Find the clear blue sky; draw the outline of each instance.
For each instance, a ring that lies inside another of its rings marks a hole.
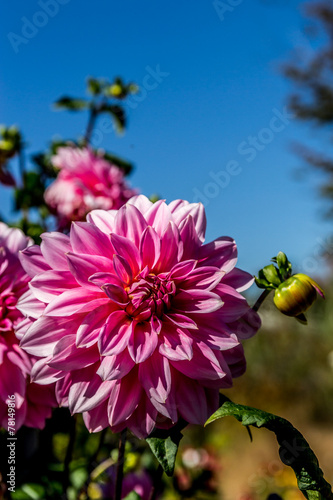
[[[166,2],[127,0],[118,1],[102,0],[89,1],[69,0],[36,1],[14,0],[2,7],[0,24],[1,36],[0,123],[20,125],[32,152],[42,150],[52,136],[59,135],[66,139],[78,136],[85,128],[86,116],[51,111],[51,103],[63,94],[78,96],[84,95],[84,80],[88,75],[110,77],[117,75],[150,88],[129,109],[129,127],[122,138],[106,132],[100,145],[133,161],[137,167],[129,180],[145,194],[157,193],[169,201],[176,198],[194,200],[197,194],[206,204],[208,223],[207,240],[223,235],[233,236],[239,245],[239,265],[254,273],[281,249],[299,265],[300,270],[318,272],[322,261],[316,256],[319,248],[318,238],[325,238],[331,226],[321,219],[322,204],[316,195],[315,186],[319,181],[313,174],[296,181],[295,171],[300,162],[290,151],[290,144],[296,140],[307,141],[312,134],[289,117],[271,120],[283,112],[290,86],[279,74],[279,64],[287,59],[297,46],[311,53],[313,44],[302,35],[304,23],[299,7],[305,3],[295,0],[244,0],[230,10],[219,14],[212,1],[181,2],[174,0]],[[9,214],[10,192],[0,187],[1,211]],[[49,14],[40,15],[42,3],[49,10]],[[147,74],[159,72],[155,81]],[[14,41],[11,32],[24,38]],[[27,27],[27,20],[40,27]],[[257,137],[256,146],[248,145]],[[238,3],[225,0],[225,4]]]

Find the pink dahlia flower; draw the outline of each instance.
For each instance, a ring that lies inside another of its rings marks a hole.
[[[153,487],[153,482],[150,474],[145,470],[137,472],[133,472],[126,474],[123,480],[122,487],[122,493],[121,498],[124,499],[132,492],[136,493],[140,499],[145,500],[149,500],[152,487]],[[114,465],[109,471],[109,482],[101,487],[103,495],[103,498],[107,498],[108,500],[112,500],[114,497],[114,492],[116,476],[116,468]],[[159,499],[159,496],[155,497]]]
[[[33,321],[24,334],[20,345],[27,353],[45,357],[34,366],[33,379],[44,384],[58,379],[56,391],[59,403],[69,406],[71,413],[83,413],[86,425],[90,431],[98,431],[109,425],[116,432],[128,427],[138,436],[146,436],[154,429],[171,427],[181,416],[190,423],[202,424],[218,406],[219,389],[232,386],[232,377],[240,376],[245,370],[245,359],[240,339],[252,336],[259,327],[260,321],[239,292],[249,287],[254,279],[249,274],[236,268],[237,252],[235,242],[225,236],[210,243],[203,244],[206,222],[203,205],[178,200],[167,205],[162,199],[153,204],[143,195],[134,197],[118,211],[92,211],[85,222],[72,223],[69,236],[55,232],[42,235],[42,245],[30,247],[21,254],[23,267],[31,277],[30,290],[20,302],[19,309]]]
[[[123,171],[118,167],[111,164],[88,148],[68,147],[59,147],[57,153],[51,160],[54,166],[60,169],[57,179],[48,187],[45,193],[45,201],[56,213],[61,221],[62,226],[72,220],[82,220],[88,212],[94,209],[118,209],[136,193],[126,184]]]
[[[16,307],[18,299],[28,290],[28,282],[30,278],[25,272],[20,263],[17,253],[31,244],[30,240],[18,229],[11,228],[0,222],[0,363],[0,427],[8,429],[8,402],[14,402],[15,416],[15,430],[19,429],[23,424],[32,427],[43,428],[46,418],[50,416],[52,406],[56,405],[54,387],[41,387],[36,384],[29,383],[29,378],[35,358],[31,357],[19,347],[14,331],[19,323],[24,319],[23,315]]]

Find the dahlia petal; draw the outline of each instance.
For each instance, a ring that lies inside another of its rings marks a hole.
[[[113,260],[113,267],[117,276],[122,283],[125,284],[130,284],[133,280],[133,274],[131,266],[125,258],[119,255],[114,255]]]
[[[14,345],[11,350],[7,350],[7,359],[14,365],[18,366],[21,370],[24,375],[25,376],[29,375],[31,370],[31,362],[28,357],[26,353],[22,351],[19,347]]]
[[[150,208],[153,204],[145,195],[136,195],[132,197],[131,197],[128,203],[134,206],[143,214],[145,214]]]
[[[103,304],[103,305],[93,310],[87,315],[85,317],[78,329],[76,337],[76,347],[89,347],[98,341],[99,335],[105,323],[107,318],[112,311],[108,307]]]
[[[182,259],[184,260],[193,259],[197,260],[200,246],[201,246],[201,242],[197,234],[194,221],[192,216],[188,215],[179,225],[178,227],[183,247]]]
[[[58,405],[61,407],[68,407],[68,396],[70,388],[72,384],[72,374],[70,373],[66,373],[66,375],[61,379],[57,381],[55,389],[55,393]]]
[[[83,419],[86,426],[90,433],[99,432],[109,426],[107,410],[107,402],[104,402],[99,405],[91,410],[83,413]]]
[[[117,212],[116,210],[110,210],[108,211],[96,209],[91,211],[87,216],[87,222],[93,224],[100,229],[104,233],[109,235],[114,229],[114,222],[115,216]]]
[[[80,315],[82,315],[86,313],[89,313],[97,308],[101,306],[106,306],[104,307],[113,309],[109,298],[104,295],[103,296],[99,295],[99,298],[96,298],[87,302],[83,305],[79,311]]]
[[[171,268],[178,262],[180,247],[182,252],[182,243],[180,239],[179,231],[177,227],[172,220],[170,221],[164,231],[161,237],[161,247],[160,256],[155,269],[162,270],[167,270]]]
[[[153,314],[150,321],[151,325],[152,333],[154,333],[158,336],[161,331],[162,327],[162,322],[158,317]]]
[[[68,406],[72,414],[76,413],[80,413],[91,410],[102,403],[107,400],[114,385],[114,381],[107,381],[103,382],[95,372],[97,367],[92,368],[91,370],[85,369],[83,374],[81,369],[77,375],[74,371],[68,397]]]
[[[129,299],[127,294],[123,288],[116,285],[110,284],[106,284],[102,286],[102,289],[111,300],[117,304],[121,306],[125,306],[129,303]]]
[[[49,265],[47,264],[39,246],[37,245],[33,245],[20,252],[19,253],[19,257],[23,268],[30,277],[34,277],[38,273],[51,269]]]
[[[185,291],[180,291],[174,298],[173,302],[174,308],[182,313],[205,313],[207,314],[215,311],[219,309],[224,305],[220,297],[215,293],[203,290],[187,290]]]
[[[172,221],[172,215],[170,210],[166,204],[164,200],[159,200],[149,208],[144,215],[148,225],[153,227],[160,238],[165,231],[170,221]]]
[[[103,285],[107,284],[111,284],[119,286],[119,287],[123,286],[123,282],[114,274],[106,272],[98,272],[90,276],[88,281],[92,283],[100,288],[102,288]]]
[[[225,272],[218,269],[218,268],[210,266],[199,267],[190,272],[189,274],[179,286],[184,290],[191,289],[201,289],[209,291],[213,290],[221,280],[225,274]]]
[[[229,323],[229,327],[234,331],[239,339],[246,339],[251,337],[257,332],[261,325],[261,321],[260,316],[256,312],[249,308],[247,312],[243,316],[233,323]]]
[[[133,360],[136,364],[144,362],[147,359],[152,355],[156,348],[158,343],[158,337],[154,331],[152,331],[151,325],[148,321],[141,323],[137,323],[134,328],[133,332],[129,339],[128,345],[128,349],[129,353]]]
[[[34,362],[31,372],[30,378],[31,382],[36,382],[41,385],[49,385],[61,379],[64,375],[61,370],[56,370],[52,368],[47,363],[52,359],[52,355],[45,358],[41,358]]]
[[[184,376],[182,383],[178,384],[176,394],[176,399],[179,413],[188,423],[193,424],[203,425],[209,416],[207,410],[207,406],[205,390],[195,381]]]
[[[232,287],[236,289],[237,292],[241,292],[247,289],[252,285],[254,281],[254,277],[250,274],[238,268],[235,268],[225,275],[223,279],[223,283]]]
[[[191,361],[187,360],[176,361],[170,360],[171,365],[177,370],[190,378],[197,380],[203,379],[204,380],[218,380],[223,378],[226,374],[220,365],[219,361],[211,349],[201,343],[200,349],[198,344],[193,344],[193,357]],[[217,355],[220,352],[216,351]]]
[[[198,329],[197,323],[191,318],[187,316],[177,313],[166,313],[168,314],[164,314],[164,317],[168,319],[173,323],[178,326],[181,327],[188,329]]]
[[[112,233],[111,236],[111,241],[116,253],[120,256],[127,261],[131,268],[134,276],[139,272],[139,265],[140,257],[138,249],[134,243],[128,239],[122,236]]]
[[[70,239],[74,253],[106,256],[112,258],[113,250],[109,237],[97,227],[93,224],[85,222],[73,222],[71,226],[70,235]]]
[[[193,270],[197,264],[197,260],[186,260],[188,261],[184,261],[180,262],[174,266],[173,267],[170,272],[170,277],[171,279],[176,281],[185,279]]]
[[[23,294],[19,300],[17,305],[17,309],[25,315],[35,319],[39,318],[43,312],[45,308],[45,304],[39,301],[34,295],[31,290],[29,290]]]
[[[36,356],[47,356],[51,354],[57,342],[63,337],[76,331],[80,323],[81,319],[71,318],[61,318],[42,316],[34,322],[33,322],[29,329],[20,342],[20,346],[27,352]]]
[[[201,242],[203,242],[205,238],[206,224],[206,220],[205,211],[204,207],[202,203],[190,203],[187,205],[183,206],[177,210],[174,211],[172,215],[174,221],[178,226],[188,215],[192,215],[195,226],[196,232]]]
[[[130,204],[126,204],[118,210],[115,219],[115,227],[114,232],[121,236],[124,236],[135,244],[137,248],[139,247],[141,236],[147,226],[147,223],[141,212],[134,205]]]
[[[56,270],[60,270],[67,271],[68,267],[66,256],[66,254],[72,250],[69,237],[65,234],[54,232],[44,233],[41,236],[42,240],[41,247],[41,251],[44,258],[47,264],[52,268]]]
[[[19,251],[24,249],[31,244],[32,240],[25,235],[20,229],[8,227],[4,222],[0,222],[0,232],[3,240],[5,240],[5,244],[12,254],[16,254]]]
[[[142,389],[141,385],[137,383],[137,375],[136,370],[132,370],[128,375],[119,380],[117,380],[111,391],[108,404],[108,408],[109,424],[112,426],[119,424],[127,420],[132,414],[137,407],[142,396]]]
[[[113,269],[112,260],[106,257],[91,255],[82,255],[76,254],[69,252],[66,257],[68,262],[67,267],[73,275],[76,280],[81,286],[86,288],[90,290],[96,290],[96,285],[90,282],[89,278],[98,272],[104,272],[110,273]]]
[[[128,352],[125,348],[120,354],[112,356],[107,356],[102,359],[100,366],[97,373],[101,378],[103,380],[114,380],[119,379],[123,377],[129,373],[131,369],[136,365],[128,353]]]
[[[118,354],[122,352],[128,344],[130,338],[133,330],[133,323],[124,311],[114,311],[108,318],[100,333],[98,344],[100,354],[103,356],[110,356]]]
[[[80,311],[90,301],[94,299],[103,298],[103,295],[97,291],[92,291],[81,287],[69,290],[63,293],[48,304],[44,312],[45,315],[52,316],[70,316]]]
[[[193,347],[192,349],[193,342],[191,337],[185,333],[182,329],[178,328],[176,330],[170,324],[168,329],[165,323],[162,331],[163,335],[164,343],[160,342],[159,350],[160,354],[173,361],[177,361],[186,360],[190,361],[193,357]]]
[[[177,403],[176,405],[175,396],[172,391],[166,401],[162,403],[152,398],[150,400],[156,410],[164,417],[171,420],[172,424],[173,423],[177,422],[178,418]],[[165,428],[162,424],[163,422],[159,420],[158,425],[159,428]],[[166,428],[170,428],[169,422],[166,426]]]
[[[15,326],[15,334],[16,338],[20,341],[23,337],[31,325],[32,321],[30,318],[26,318],[22,321],[18,322]],[[2,361],[1,360],[1,347],[0,350],[0,365]]]
[[[139,366],[139,379],[141,384],[150,400],[153,399],[158,402],[164,404],[170,393],[171,387],[171,374],[169,361],[157,352],[152,355],[152,356]]]
[[[219,268],[227,273],[231,271],[235,267],[237,260],[237,249],[235,241],[231,238],[227,237],[222,237],[202,246],[199,250],[199,258],[204,266],[213,266]]]
[[[188,201],[180,199],[176,199],[169,203],[168,206],[172,214],[173,213],[183,207],[188,205],[189,203]]]
[[[97,347],[92,347],[88,348],[84,347],[76,347],[75,343],[76,335],[69,335],[59,340],[55,346],[53,353],[52,360],[49,361],[49,366],[56,370],[69,371],[78,370],[83,366],[87,367],[99,360],[99,353]]]
[[[161,242],[155,230],[149,225],[144,231],[141,238],[140,243],[140,252],[142,267],[146,266],[150,269],[152,269],[158,260],[160,256]]]
[[[32,291],[33,295],[39,300],[45,303],[48,303],[56,297],[62,293],[69,289],[78,287],[78,284],[75,280],[72,275],[69,271],[60,271],[48,270],[37,275],[30,281],[29,286]]]
[[[140,439],[147,437],[154,430],[157,415],[157,411],[146,396],[141,398],[138,406],[131,416],[126,422],[128,428]]]
[[[194,341],[199,342],[203,342],[209,347],[214,350],[220,350],[224,351],[235,347],[240,344],[237,335],[231,331],[221,322],[219,330],[210,327],[205,321],[198,323],[198,330],[191,332],[191,335]]]
[[[233,288],[227,285],[220,283],[213,291],[220,296],[223,302],[223,306],[219,312],[224,323],[232,322],[238,319],[247,312],[249,307],[245,298],[241,295]]]

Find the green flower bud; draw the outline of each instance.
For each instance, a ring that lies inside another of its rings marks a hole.
[[[114,97],[118,98],[123,97],[123,89],[121,85],[119,84],[114,84],[110,86],[109,90],[109,94]]]
[[[305,274],[295,274],[279,285],[275,291],[274,302],[277,308],[284,314],[288,316],[296,317],[300,316],[299,319],[303,322],[307,322],[303,314],[313,303],[317,297],[317,293],[324,298],[324,292],[314,280]]]

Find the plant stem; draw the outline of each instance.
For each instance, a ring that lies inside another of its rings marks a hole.
[[[74,446],[76,435],[76,418],[74,415],[71,419],[71,424],[69,440],[64,463],[63,482],[63,493],[65,498],[67,498],[67,494],[66,491],[70,483],[69,478],[69,466],[72,459],[72,457]]]
[[[85,145],[89,145],[91,138],[92,133],[94,128],[96,119],[98,115],[98,111],[95,105],[92,105],[92,108],[90,109],[90,113],[86,131],[84,139],[84,143]]]
[[[20,146],[18,153],[18,161],[20,174],[21,180],[21,186],[24,187],[24,180],[25,164],[24,151],[23,146]]]
[[[272,290],[264,290],[257,300],[253,307],[252,308],[253,311],[257,312],[264,301],[271,291]]]
[[[125,448],[127,429],[125,429],[121,432],[119,440],[118,457],[118,458],[116,474],[115,489],[114,500],[121,500],[122,489],[123,475],[123,470],[125,455]]]
[[[155,475],[153,485],[151,491],[150,490],[149,500],[155,500],[161,485],[161,481],[163,473],[163,469],[161,465],[159,465]]]

